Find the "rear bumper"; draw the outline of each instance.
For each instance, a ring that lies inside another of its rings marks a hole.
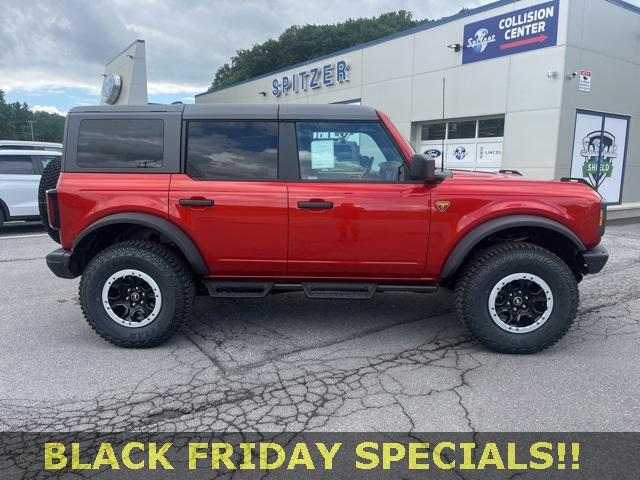
[[[603,268],[607,262],[609,257],[609,253],[605,247],[598,245],[592,249],[585,252],[582,255],[587,268],[588,272],[592,274],[600,272]]]
[[[77,277],[77,276],[70,267],[71,256],[71,252],[61,248],[49,253],[46,257],[47,267],[57,276],[61,278],[70,279]]]

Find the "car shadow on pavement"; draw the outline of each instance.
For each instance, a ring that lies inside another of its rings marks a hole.
[[[458,335],[467,335],[453,313],[453,294],[444,289],[434,294],[394,293],[376,294],[372,300],[310,300],[300,293],[283,293],[260,299],[215,299],[206,297],[198,298],[195,304],[191,322],[182,330],[186,336],[224,370],[244,367],[305,350],[322,348],[379,333],[407,324],[419,323],[418,335],[425,341],[436,337],[444,328],[451,329]],[[428,318],[439,316],[446,314],[445,327],[441,318],[431,323]]]
[[[0,237],[4,236],[25,235],[38,234],[42,234],[46,233],[44,227],[41,222],[37,221],[38,222],[10,222],[4,223],[2,227],[0,227]]]

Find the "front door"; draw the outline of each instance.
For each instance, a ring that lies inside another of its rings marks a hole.
[[[186,174],[172,175],[169,199],[169,214],[171,219],[185,230],[199,248],[212,275],[223,277],[281,276],[286,274],[288,213],[286,184],[277,176],[278,130],[277,121],[207,121],[193,120],[188,122],[186,137]]]
[[[333,278],[415,279],[422,276],[425,266],[430,218],[429,201],[430,195],[429,186],[419,182],[404,181],[403,177],[406,170],[403,159],[384,128],[377,122],[297,122],[295,126],[297,140],[300,177],[298,181],[289,181],[289,251],[288,272],[290,276]]]

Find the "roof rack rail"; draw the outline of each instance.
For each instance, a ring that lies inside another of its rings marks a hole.
[[[593,189],[596,190],[586,179],[577,177],[561,177],[560,180],[562,182],[568,182],[581,183],[588,186]]]
[[[510,169],[500,169],[498,172],[498,173],[503,174],[512,174],[520,176],[523,176],[522,173],[516,170]]]

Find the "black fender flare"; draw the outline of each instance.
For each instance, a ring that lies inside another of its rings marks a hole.
[[[133,224],[148,227],[159,232],[171,240],[183,254],[196,274],[203,276],[208,275],[208,269],[204,260],[200,252],[192,240],[183,230],[173,223],[163,218],[150,214],[131,212],[133,213],[119,213],[106,216],[94,222],[84,229],[74,240],[72,246],[72,252],[90,234],[101,228],[109,225],[122,224]]]
[[[0,198],[0,213],[2,213],[5,221],[8,221],[10,217],[10,213],[8,207],[4,201]]]
[[[564,225],[554,220],[544,217],[532,215],[512,215],[488,221],[476,227],[465,235],[455,246],[449,255],[445,263],[440,276],[443,280],[453,277],[455,273],[467,256],[476,245],[485,238],[497,232],[508,228],[519,227],[535,227],[547,229],[561,234],[570,240],[580,252],[586,251],[586,247],[577,235]]]

